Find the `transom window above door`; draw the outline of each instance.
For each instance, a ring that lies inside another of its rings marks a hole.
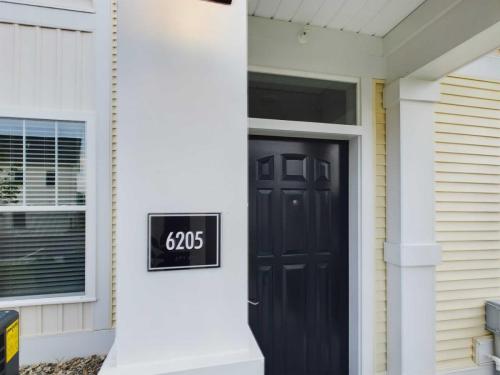
[[[347,125],[357,125],[357,83],[283,75],[253,72],[248,73],[248,110],[250,118],[255,118],[281,120],[324,123]]]

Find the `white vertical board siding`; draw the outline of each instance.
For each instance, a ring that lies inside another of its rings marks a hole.
[[[472,338],[488,334],[485,330],[484,304],[486,300],[500,298],[500,81],[486,81],[457,76],[449,76],[441,81],[441,101],[436,106],[435,134],[436,210],[436,228],[438,240],[442,246],[443,260],[436,273],[437,285],[437,361],[439,369],[465,368],[473,366],[472,355]]]
[[[112,0],[112,94],[111,98],[112,102],[111,116],[112,124],[112,326],[115,327],[116,323],[116,209],[117,211],[116,202],[116,180],[116,169],[117,165],[116,161],[117,145],[117,0]]]
[[[0,116],[2,116],[1,108],[15,108],[31,110],[89,110],[93,108],[94,73],[93,71],[94,61],[92,44],[93,34],[84,32],[9,23],[0,23]],[[93,329],[93,303],[76,303],[21,307],[11,306],[20,312],[21,320],[21,336],[45,335]]]
[[[21,107],[35,109],[92,110],[93,68],[92,34],[87,32],[73,31],[5,23],[0,23],[0,83],[0,107]]]
[[[376,153],[375,157],[376,163],[376,240],[375,244],[376,284],[376,292],[375,359],[375,368],[377,372],[384,372],[386,369],[387,347],[387,330],[386,319],[387,315],[386,300],[386,267],[384,259],[384,243],[386,239],[386,121],[385,110],[383,106],[383,95],[384,83],[381,81],[375,81],[374,94],[374,119],[376,126]]]

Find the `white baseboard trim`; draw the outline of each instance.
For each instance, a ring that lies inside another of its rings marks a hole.
[[[440,372],[439,375],[495,375],[496,373],[493,365],[484,365],[466,369],[455,370]]]
[[[21,366],[44,362],[57,362],[77,357],[85,357],[95,354],[104,355],[108,353],[112,345],[114,338],[114,330],[110,329],[108,330],[86,331],[44,336],[21,337],[20,344],[20,362]]]

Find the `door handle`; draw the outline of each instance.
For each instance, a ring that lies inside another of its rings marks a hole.
[[[260,301],[256,301],[248,300],[248,303],[253,306],[258,306],[260,303]]]

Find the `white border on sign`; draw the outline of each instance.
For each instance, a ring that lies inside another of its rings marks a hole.
[[[221,217],[221,213],[171,213],[167,214],[161,213],[149,213],[148,216],[148,272],[189,269],[217,268],[221,268],[220,255],[221,250],[220,247]],[[216,243],[217,251],[216,256],[217,256],[215,264],[207,265],[185,266],[175,267],[158,267],[152,268],[151,263],[151,217],[171,217],[173,216],[188,217],[192,217],[201,216],[208,217],[213,216],[217,218],[217,230]]]

